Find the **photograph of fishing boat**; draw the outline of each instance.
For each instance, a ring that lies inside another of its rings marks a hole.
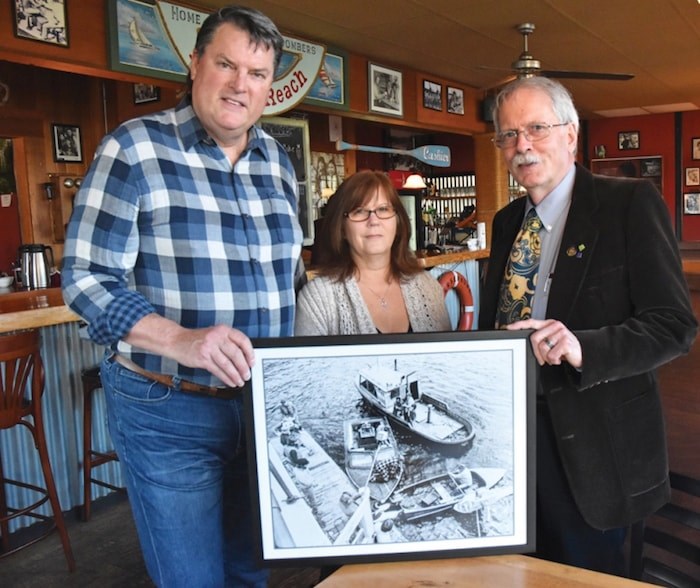
[[[250,449],[255,475],[262,558],[271,561],[304,560],[350,561],[354,558],[390,559],[400,554],[482,554],[488,552],[523,552],[530,548],[532,530],[528,526],[533,491],[527,475],[531,431],[527,421],[532,401],[528,340],[518,336],[497,337],[487,341],[470,340],[423,342],[420,334],[399,345],[372,344],[310,345],[289,338],[290,346],[256,347],[257,360],[252,379]],[[379,342],[384,336],[357,339]]]

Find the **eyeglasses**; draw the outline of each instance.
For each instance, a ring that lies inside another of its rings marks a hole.
[[[385,220],[392,218],[397,215],[393,206],[389,205],[384,205],[372,210],[360,207],[354,209],[349,212],[344,213],[345,217],[354,222],[360,222],[368,220],[373,212],[378,219]]]
[[[521,130],[508,130],[500,132],[492,139],[495,145],[499,148],[513,147],[517,142],[518,136],[522,133],[529,142],[536,142],[545,139],[551,134],[551,128],[568,125],[568,122],[555,124],[539,123],[532,123],[527,125]]]

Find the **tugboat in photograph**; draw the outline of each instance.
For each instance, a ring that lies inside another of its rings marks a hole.
[[[446,448],[458,448],[465,451],[471,448],[475,434],[471,423],[465,418],[451,410],[447,402],[422,391],[419,386],[418,379],[414,372],[404,373],[399,371],[395,359],[394,370],[379,366],[361,369],[355,384],[358,391],[371,406],[385,415],[390,421],[430,442]]]

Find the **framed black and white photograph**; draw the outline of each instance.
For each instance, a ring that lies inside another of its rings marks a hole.
[[[154,84],[134,83],[133,86],[133,98],[134,104],[139,104],[152,102],[156,102],[160,100],[160,87]]]
[[[700,186],[700,168],[697,167],[685,168],[685,182],[686,186]]]
[[[700,160],[700,137],[696,138],[693,138],[691,142],[691,156],[693,160]]]
[[[403,116],[402,72],[369,62],[368,69],[369,105],[369,112],[385,114],[399,117]]]
[[[684,214],[695,215],[700,214],[700,193],[686,193],[683,195],[684,199]]]
[[[423,79],[423,107],[429,109],[438,111],[442,111],[442,84]]]
[[[82,154],[81,135],[79,126],[63,124],[52,124],[53,146],[53,153],[55,162],[82,162],[83,159]]]
[[[639,131],[624,131],[618,133],[618,146],[619,150],[634,150],[640,148],[640,135]]]
[[[464,93],[463,89],[447,86],[447,112],[453,114],[464,115]]]
[[[68,34],[66,10],[66,0],[11,0],[13,7],[15,35],[19,38],[29,39],[66,47],[68,46]]]
[[[256,341],[251,395],[246,396],[250,472],[255,486],[254,505],[261,559],[268,564],[288,565],[292,562],[343,563],[527,552],[534,548],[534,422],[535,364],[526,331],[469,332],[423,334],[294,338]]]

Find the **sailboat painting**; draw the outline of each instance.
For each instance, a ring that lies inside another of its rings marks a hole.
[[[347,108],[346,85],[346,73],[344,70],[345,61],[343,57],[332,53],[326,52],[321,68],[314,82],[305,99],[309,103],[339,108]]]
[[[134,0],[113,0],[110,8],[116,13],[110,17],[111,24],[116,22],[116,29],[111,32],[110,37],[112,45],[112,67],[121,71],[135,72],[182,81],[187,74],[188,68],[173,43],[156,5]]]

